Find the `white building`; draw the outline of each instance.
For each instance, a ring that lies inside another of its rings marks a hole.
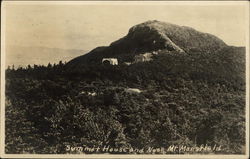
[[[152,60],[152,56],[154,56],[150,53],[143,53],[145,54],[140,54],[135,56],[135,62],[143,62]]]
[[[118,65],[118,61],[117,58],[103,58],[102,61],[102,63],[109,63],[111,65]]]

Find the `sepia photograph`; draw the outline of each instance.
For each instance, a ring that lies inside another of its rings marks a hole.
[[[47,158],[51,157],[66,158],[82,157],[87,158],[160,158],[174,157],[179,158],[220,158],[248,158],[249,152],[249,2],[213,1],[102,1],[3,1],[1,8],[1,147],[1,158]]]

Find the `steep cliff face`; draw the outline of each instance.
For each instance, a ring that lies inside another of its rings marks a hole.
[[[198,50],[204,52],[213,52],[219,49],[227,46],[224,42],[215,36],[207,33],[203,33],[189,27],[184,26],[180,26],[173,24],[158,21],[154,20],[155,21],[149,21],[136,25],[129,29],[128,34],[124,37],[110,44],[110,46],[104,47],[99,47],[82,56],[76,58],[69,62],[68,65],[79,65],[88,63],[97,62],[101,59],[105,57],[109,57],[118,58],[119,61],[131,61],[135,55],[147,52],[162,50],[177,52],[188,52],[191,50]]]

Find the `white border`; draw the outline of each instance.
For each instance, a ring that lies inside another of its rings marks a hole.
[[[0,126],[1,130],[1,138],[0,153],[0,157],[5,158],[66,158],[125,158],[226,158],[230,159],[241,158],[249,158],[249,66],[250,68],[249,61],[249,11],[250,3],[247,1],[242,1],[238,2],[232,1],[198,1],[200,2],[194,1],[7,1],[3,1],[1,11],[1,72],[1,122]],[[246,16],[247,25],[246,26],[246,154],[242,155],[202,155],[198,154],[192,155],[157,155],[113,155],[93,154],[89,155],[81,154],[73,154],[75,155],[69,154],[59,155],[55,154],[51,155],[27,154],[4,154],[5,139],[4,141],[5,135],[5,89],[5,28],[5,24],[6,6],[7,4],[26,5],[33,5],[37,4],[42,5],[99,5],[162,5],[160,4],[169,5],[242,5],[246,6],[246,13],[248,13]]]
[[[249,73],[250,67],[249,61],[250,45],[250,39],[249,41],[250,35],[250,9],[250,3],[248,3],[248,5],[246,7],[246,39],[246,104],[245,108],[246,114],[245,113],[246,127],[246,155],[249,159],[250,158],[249,155],[249,117],[250,113],[249,106],[249,94],[250,88],[249,86],[250,80],[249,76],[250,72]]]
[[[24,5],[68,5],[167,5],[197,5],[201,6],[208,5],[244,5],[248,4],[248,1],[247,0],[239,1],[236,2],[231,0],[227,1],[218,1],[214,0],[210,1],[178,1],[180,0],[174,1],[142,1],[144,0],[138,1],[114,1],[98,1],[92,0],[94,1],[3,1],[3,4],[7,4]]]
[[[5,5],[6,4],[2,3],[1,14],[1,83],[1,99],[0,97],[1,105],[1,111],[0,109],[1,116],[0,114],[1,119],[0,128],[1,132],[0,139],[0,156],[1,158],[3,153],[4,154],[5,136],[5,27],[7,27],[3,24],[5,24],[5,17],[6,19],[5,13],[6,13],[5,9]]]

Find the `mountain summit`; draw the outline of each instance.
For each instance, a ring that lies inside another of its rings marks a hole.
[[[117,41],[112,43],[111,46],[118,45],[124,45],[127,47],[135,47],[141,51],[147,50],[148,51],[160,49],[166,49],[170,51],[174,50],[180,52],[187,51],[194,48],[198,48],[204,50],[216,50],[227,45],[223,41],[216,37],[210,34],[202,33],[191,28],[190,27],[180,26],[164,22],[153,20],[154,21],[149,21],[133,26],[129,31],[128,35],[121,39]]]
[[[133,57],[138,54],[155,51],[162,50],[172,51],[177,52],[188,52],[191,50],[198,50],[204,52],[212,52],[227,46],[222,40],[213,35],[207,33],[203,33],[196,30],[192,28],[184,26],[179,26],[174,24],[152,20],[154,21],[149,21],[136,25],[129,29],[128,34],[124,37],[110,44],[110,46],[102,47],[98,47],[94,49],[88,53],[72,60],[67,64],[72,65],[76,63],[96,62],[103,58],[118,58],[119,61],[129,61]]]

